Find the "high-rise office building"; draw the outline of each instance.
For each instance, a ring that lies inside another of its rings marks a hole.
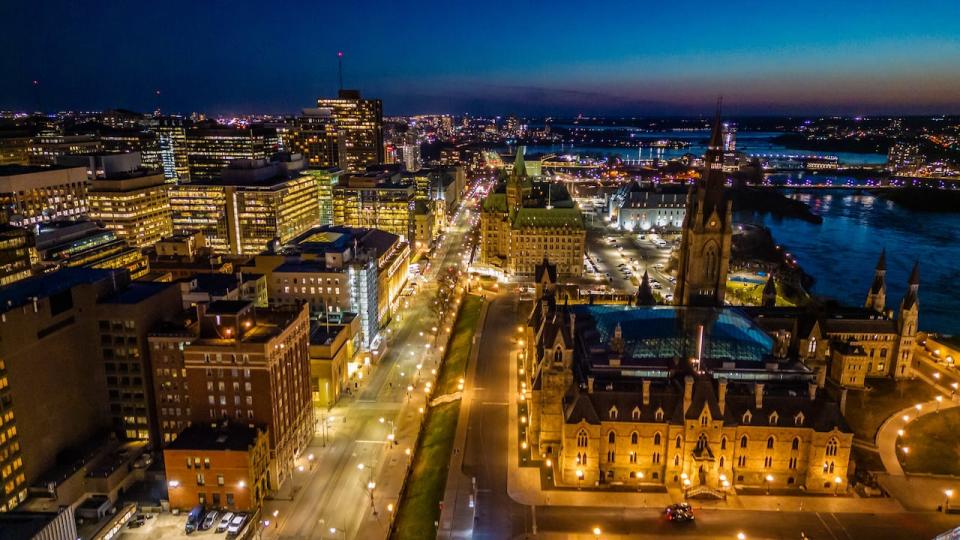
[[[130,245],[139,248],[151,246],[163,237],[173,234],[168,196],[169,184],[159,169],[151,169],[141,166],[139,151],[121,154],[110,154],[87,156],[76,156],[68,159],[72,162],[87,158],[90,183],[87,191],[90,218],[100,223]]]
[[[159,137],[156,132],[139,129],[105,129],[100,131],[99,135],[102,151],[108,153],[128,153],[137,152],[140,156],[140,162],[144,168],[153,170],[162,168],[162,161],[159,142]]]
[[[0,224],[0,286],[4,286],[28,277],[32,274],[31,267],[31,252],[34,242],[32,234],[26,229],[5,224]]]
[[[308,108],[302,110],[302,115],[295,120],[298,128],[291,136],[291,152],[302,153],[306,167],[324,169],[337,166],[339,162],[339,152],[337,132],[331,108]]]
[[[316,179],[319,210],[319,225],[333,225],[333,187],[339,184],[340,178],[343,174],[343,170],[336,167],[331,167],[324,169],[309,169],[304,171],[304,174]]]
[[[69,155],[87,154],[99,152],[102,147],[97,135],[88,134],[78,135],[63,135],[52,132],[45,132],[34,138],[30,151],[30,165],[49,166],[56,164],[59,157]]]
[[[318,98],[317,107],[330,109],[338,139],[338,165],[345,170],[351,172],[363,172],[367,166],[381,164],[384,158],[383,139],[383,123],[382,102],[378,99],[362,99],[358,90],[340,90],[337,98]]]
[[[67,268],[126,269],[133,279],[139,279],[149,272],[149,258],[138,249],[130,246],[111,230],[102,228],[92,221],[75,221],[63,220],[40,225],[37,229],[36,244],[41,266],[46,270]]]
[[[88,205],[86,192],[87,174],[85,167],[33,166],[7,165],[0,168],[0,219],[13,225],[26,227],[58,219],[78,217],[86,214]]]
[[[236,160],[266,160],[278,151],[279,141],[275,129],[260,127],[240,128],[223,127],[195,128],[187,130],[185,142],[190,182],[205,181],[218,178],[230,162]]]
[[[170,197],[174,229],[202,232],[208,246],[216,253],[250,255],[266,251],[275,242],[284,243],[317,224],[319,217],[317,182],[314,177],[301,174],[302,161],[297,154],[285,160],[235,160],[218,180],[197,181],[172,187]]]
[[[415,186],[408,183],[401,183],[398,174],[388,172],[377,171],[368,173],[344,176],[333,189],[334,223],[342,226],[380,229],[400,236],[402,240],[410,240],[414,235],[414,214]]]
[[[189,168],[186,149],[186,131],[183,119],[178,117],[157,117],[150,122],[151,128],[158,136],[157,142],[161,165],[166,179],[170,181],[175,181],[182,178],[186,179],[189,174]]]

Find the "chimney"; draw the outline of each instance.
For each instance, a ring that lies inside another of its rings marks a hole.
[[[571,338],[573,338],[575,331],[575,318],[576,318],[574,313],[570,313],[569,317],[570,321],[570,334]]]
[[[762,409],[763,403],[763,397],[764,383],[755,383],[755,405],[757,409]]]
[[[685,415],[690,406],[692,401],[693,385],[694,381],[693,377],[688,375],[684,379],[683,407],[683,412]]]
[[[823,366],[818,366],[816,371],[817,383],[818,388],[825,388],[826,372]]]
[[[588,393],[593,393],[594,383],[594,376],[593,378],[592,376],[587,378],[587,385]]]
[[[718,380],[718,404],[721,415],[725,413],[725,402],[727,387],[727,380],[722,378]]]
[[[809,399],[812,401],[816,399],[817,389],[818,387],[816,383],[812,382],[808,383],[808,389]]]
[[[840,401],[839,405],[841,414],[845,414],[845,410],[847,398],[847,388],[842,388],[840,396]]]
[[[650,399],[650,384],[651,384],[650,380],[642,380],[642,402],[644,406],[649,405]]]

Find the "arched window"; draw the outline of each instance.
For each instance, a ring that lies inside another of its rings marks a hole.
[[[740,442],[740,448],[747,448],[748,439],[746,435],[745,435],[741,437]]]
[[[778,413],[775,410],[769,417],[769,424],[772,425],[777,425],[778,423],[779,417]]]
[[[558,363],[562,361],[562,349],[558,346],[555,351],[554,356],[554,361]]]
[[[681,436],[678,435],[676,439],[675,440],[675,448],[679,449],[681,446],[682,441]]]
[[[698,438],[696,448],[700,451],[704,450],[707,446],[708,442],[707,437],[704,433],[701,433]]]
[[[608,443],[612,445],[613,444],[615,444],[616,440],[616,435],[614,431],[610,431],[608,434]]]
[[[770,436],[772,437],[768,437],[766,445],[767,449],[773,449],[775,440],[774,437]]]
[[[679,454],[677,455],[675,455],[674,464],[674,466],[679,466],[680,462],[680,458]]]
[[[707,426],[708,422],[708,418],[706,414],[705,414],[701,416],[701,425],[703,426]]]
[[[618,410],[616,406],[612,406],[609,411],[609,418],[612,420],[617,420],[618,416]]]
[[[638,420],[640,419],[641,411],[639,407],[637,405],[632,411],[632,419],[634,420]]]
[[[722,455],[719,459],[719,468],[722,469],[723,469],[725,462],[725,460],[723,456]]]
[[[795,437],[792,442],[791,450],[797,450],[799,449],[800,441],[799,437]]]
[[[742,417],[742,421],[744,424],[748,424],[751,422],[752,418],[752,414],[749,410],[744,413]]]
[[[832,438],[828,442],[826,446],[826,456],[836,456],[838,449],[838,444],[836,439]]]
[[[637,445],[639,441],[639,434],[636,432],[632,432],[631,435],[631,444],[633,445]]]
[[[721,438],[720,449],[722,450],[726,450],[727,440],[725,436]]]
[[[580,430],[577,437],[577,447],[584,448],[588,446],[588,436],[586,430]]]
[[[654,436],[654,445],[657,446],[661,445],[661,435],[658,431]]]
[[[704,248],[705,274],[706,279],[712,280],[716,278],[718,274],[718,261],[717,248],[715,242],[711,242]]]
[[[658,409],[655,413],[655,420],[658,421],[662,421],[664,416],[664,413],[662,409]]]
[[[652,463],[657,464],[661,463],[660,462],[660,453],[658,452],[654,452],[652,458]]]

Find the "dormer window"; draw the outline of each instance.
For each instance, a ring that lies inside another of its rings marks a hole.
[[[770,426],[774,426],[778,424],[779,417],[776,411],[772,412],[768,418]]]
[[[750,424],[752,419],[752,415],[751,411],[747,410],[743,415],[742,418],[742,423],[746,424]]]
[[[707,426],[709,421],[708,415],[705,413],[700,417],[700,422],[702,426]]]
[[[658,421],[662,421],[664,416],[664,412],[663,412],[662,408],[658,408],[656,412],[655,413],[655,420]]]
[[[803,424],[805,419],[803,413],[799,411],[795,417],[794,416],[795,425],[800,426],[804,425]]]
[[[635,407],[632,411],[631,415],[633,420],[638,420],[640,419],[641,411],[639,407],[635,405]]]
[[[616,407],[617,406],[612,406],[609,411],[609,418],[612,420],[617,420],[618,416],[618,411]]]

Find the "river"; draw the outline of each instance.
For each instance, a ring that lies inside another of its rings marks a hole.
[[[737,214],[737,221],[763,224],[770,228],[775,239],[794,255],[805,271],[816,279],[812,293],[834,298],[846,304],[862,305],[871,283],[876,262],[882,248],[887,250],[887,307],[896,309],[905,292],[909,273],[915,261],[920,260],[920,330],[960,334],[960,299],[954,291],[960,283],[960,214],[913,211],[877,196],[845,190],[811,194],[790,195],[810,205],[813,211],[823,217],[823,224],[813,224],[798,219],[774,217],[768,214]]]

